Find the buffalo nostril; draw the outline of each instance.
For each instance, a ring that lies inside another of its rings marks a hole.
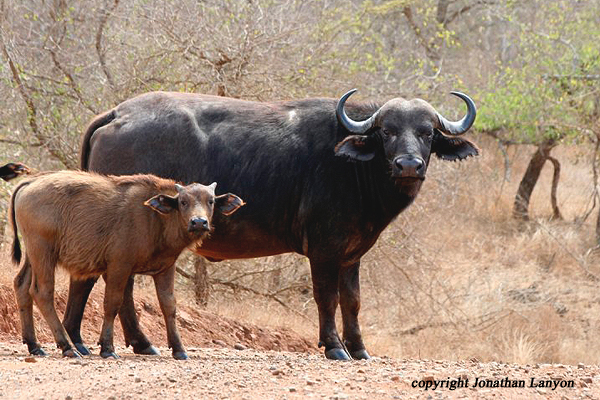
[[[397,158],[396,160],[395,158],[395,164],[397,168],[401,171],[402,171],[403,167],[403,160],[401,158]]]
[[[415,159],[416,165],[416,166],[415,170],[419,173],[421,173],[423,170],[424,166],[424,162],[420,159]]]

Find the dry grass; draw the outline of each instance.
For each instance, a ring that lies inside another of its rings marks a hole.
[[[375,247],[364,259],[365,337],[377,336],[374,349],[377,353],[406,357],[443,358],[457,359],[475,357],[484,360],[500,360],[510,362],[599,362],[600,348],[590,336],[596,323],[598,282],[591,281],[588,272],[598,276],[597,255],[588,250],[594,246],[593,219],[581,224],[573,223],[588,209],[592,186],[591,172],[583,163],[586,153],[577,148],[561,148],[557,153],[563,168],[558,198],[565,221],[549,221],[552,212],[549,200],[551,168],[545,169],[533,196],[530,209],[532,221],[521,225],[510,218],[514,194],[532,149],[511,149],[512,180],[503,183],[502,159],[491,143],[484,143],[484,157],[460,164],[432,163],[428,181],[416,204],[388,229]],[[369,312],[369,304],[373,304],[374,313]]]
[[[600,284],[590,276],[600,277],[599,256],[593,251],[596,210],[582,223],[581,218],[591,207],[592,182],[589,149],[563,146],[554,151],[563,165],[558,197],[564,220],[552,221],[549,192],[552,170],[548,164],[533,194],[530,209],[532,220],[524,225],[511,219],[513,196],[533,148],[509,148],[511,170],[509,182],[505,182],[502,156],[493,142],[478,138],[484,156],[458,164],[432,160],[426,183],[417,201],[388,228],[374,247],[363,259],[361,271],[362,297],[361,323],[367,347],[374,354],[406,358],[464,359],[469,358],[524,363],[549,362],[574,363],[600,363],[600,346],[595,338],[600,325]],[[271,327],[284,326],[317,340],[317,316],[310,286],[309,266],[305,258],[293,254],[260,259],[209,264],[209,275],[218,282],[235,282],[234,287],[214,282],[208,308],[224,315]],[[178,284],[179,302],[193,302],[193,290],[183,277]],[[0,282],[9,282],[17,270],[3,262]],[[141,290],[154,290],[150,280],[140,279]]]

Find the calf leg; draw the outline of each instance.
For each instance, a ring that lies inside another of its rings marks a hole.
[[[38,342],[35,333],[33,314],[33,300],[29,291],[32,280],[32,269],[28,258],[26,255],[24,263],[20,271],[14,279],[14,289],[19,310],[23,343],[27,345],[29,353],[33,355],[45,356],[47,355]]]
[[[84,345],[80,334],[81,328],[81,322],[83,317],[85,306],[88,300],[90,293],[98,278],[92,278],[85,280],[76,280],[72,278],[70,280],[68,297],[63,321],[63,325],[75,347],[83,355],[91,355],[89,349]]]
[[[338,334],[335,322],[335,315],[339,300],[338,289],[338,282],[339,266],[331,263],[316,263],[311,260],[311,273],[312,277],[314,298],[317,304],[319,316],[319,347],[325,347],[325,354],[328,359],[341,360],[349,360],[350,356],[346,350]]]
[[[91,278],[86,280],[70,280],[69,292],[63,324],[71,339],[78,351],[84,355],[89,355],[90,351],[84,344],[80,334],[82,321],[85,307],[91,291],[98,278]],[[134,353],[138,354],[153,355],[159,355],[158,351],[150,342],[140,329],[133,301],[133,276],[130,277],[125,290],[123,304],[119,312],[120,320],[123,328],[125,339],[127,345],[132,345]]]
[[[29,248],[32,250],[31,254],[36,254],[40,257],[31,257],[30,260],[32,268],[32,276],[30,292],[37,306],[46,320],[50,327],[58,347],[62,350],[63,356],[78,358],[80,357],[79,353],[72,347],[69,341],[68,336],[57,314],[54,304],[54,291],[56,262],[47,255],[52,254],[51,249],[45,248],[43,250],[40,248],[35,249],[33,244],[29,244]]]
[[[174,294],[175,265],[161,273],[153,276],[160,306],[165,319],[168,339],[168,345],[172,350],[172,354],[175,359],[183,360],[188,358],[187,354],[181,342],[176,323],[176,300]]]
[[[123,278],[131,274],[124,274],[119,272],[118,266],[113,266],[109,265],[108,270],[104,278],[106,282],[104,301],[104,318],[100,337],[98,343],[101,347],[100,355],[104,358],[119,358],[114,349],[114,320],[123,302],[124,292],[128,280]]]
[[[358,321],[358,316],[360,308],[360,292],[359,271],[360,263],[359,262],[350,266],[341,268],[339,272],[339,282],[340,306],[342,314],[344,343],[353,359],[371,359],[366,350],[362,340],[362,337]]]
[[[135,310],[135,307],[133,297],[134,275],[131,275],[128,279],[124,294],[123,303],[119,311],[119,315],[125,338],[126,346],[132,345],[134,353],[148,355],[160,355],[159,351],[153,346],[141,330]]]

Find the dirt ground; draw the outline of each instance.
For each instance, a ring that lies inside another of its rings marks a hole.
[[[580,399],[600,397],[599,368],[595,366],[527,365],[480,363],[476,361],[455,362],[377,358],[371,361],[332,362],[320,355],[295,352],[240,350],[228,348],[189,348],[190,360],[178,361],[171,358],[167,349],[161,348],[162,356],[135,356],[122,348],[118,349],[122,356],[119,360],[103,360],[97,354],[78,361],[60,358],[57,353],[45,358],[27,357],[21,344],[3,342],[0,346],[0,398],[13,399],[139,399],[167,398],[190,399],[296,399],[314,398],[337,399],[485,398],[510,399]],[[499,386],[495,388],[472,388],[476,382],[489,381]],[[550,387],[530,387],[532,378],[536,385],[541,381],[557,382]],[[524,388],[500,387],[506,382],[523,382]],[[467,386],[450,390],[451,381],[459,382],[459,378]],[[442,380],[443,388],[431,389],[418,386],[432,385]],[[572,384],[573,388],[561,387]]]
[[[94,355],[79,360],[63,359],[54,344],[47,326],[36,310],[36,324],[39,338],[50,355],[46,357],[30,357],[20,339],[18,315],[11,288],[0,284],[0,399],[145,399],[152,398],[205,399],[293,399],[316,398],[334,399],[479,398],[545,398],[568,399],[600,398],[600,366],[546,364],[528,365],[481,363],[476,359],[458,362],[427,360],[407,360],[376,357],[370,361],[337,362],[326,360],[313,344],[313,339],[304,338],[290,330],[265,328],[219,316],[186,304],[180,305],[178,323],[191,359],[179,362],[171,358],[169,349],[162,347],[166,341],[162,319],[155,300],[148,296],[136,295],[136,306],[143,328],[161,351],[161,356],[137,356],[124,346],[121,332],[117,329],[115,339],[120,360],[105,360],[100,357],[94,342],[101,324],[101,289],[94,290],[88,304],[82,331]],[[59,313],[64,310],[66,294],[64,289],[57,292],[56,300]],[[506,385],[523,385],[516,389]]]

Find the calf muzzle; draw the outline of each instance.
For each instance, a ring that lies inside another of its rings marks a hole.
[[[188,227],[188,231],[191,232],[205,232],[210,230],[210,228],[209,221],[204,217],[193,217],[189,222]]]

